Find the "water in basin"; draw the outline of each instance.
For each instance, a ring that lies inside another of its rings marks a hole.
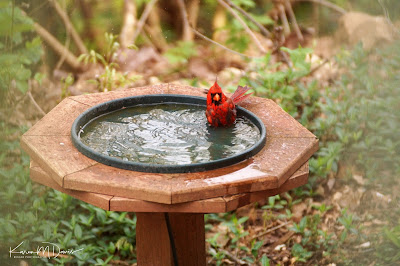
[[[213,128],[208,126],[205,114],[205,106],[178,104],[158,104],[137,106],[123,109],[101,116],[90,122],[83,128],[79,134],[82,142],[96,151],[107,156],[116,157],[126,161],[165,165],[178,165],[207,162],[232,156],[252,147],[260,138],[260,131],[248,118],[238,116],[235,126],[227,128]]]

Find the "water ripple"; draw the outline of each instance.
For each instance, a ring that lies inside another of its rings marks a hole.
[[[245,117],[238,117],[236,124],[229,128],[212,128],[208,126],[203,106],[191,106],[179,104],[164,104],[153,106],[139,106],[124,109],[102,116],[85,126],[84,132],[80,134],[82,142],[102,154],[128,161],[166,165],[177,165],[206,162],[228,157],[240,153],[254,145],[260,137],[260,133],[257,127]]]

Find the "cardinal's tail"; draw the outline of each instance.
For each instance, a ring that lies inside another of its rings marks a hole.
[[[239,86],[238,87],[231,97],[232,100],[234,104],[237,104],[249,97],[252,93],[246,94],[245,94],[250,88],[246,86],[245,87]]]

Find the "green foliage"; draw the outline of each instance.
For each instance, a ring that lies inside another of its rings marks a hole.
[[[321,99],[319,105],[324,116],[318,117],[313,124],[312,127],[316,133],[325,143],[317,154],[322,157],[330,157],[323,162],[319,157],[318,162],[312,161],[312,168],[321,173],[321,166],[326,165],[327,170],[337,170],[337,164],[339,157],[344,161],[351,161],[370,178],[382,177],[382,173],[400,173],[400,138],[398,134],[393,134],[400,125],[400,117],[396,114],[400,112],[400,89],[399,85],[400,55],[396,49],[398,42],[385,48],[381,48],[367,54],[359,44],[352,52],[344,52],[338,56],[338,61],[346,70],[341,79],[331,88],[326,90]]]
[[[209,253],[215,261],[216,265],[221,265],[222,263],[222,261],[225,257],[226,256],[224,252],[220,249],[221,247],[221,245],[217,242],[217,238],[218,238],[220,234],[218,233],[213,236],[213,237],[206,239],[207,242],[210,243],[211,246],[209,250]]]
[[[342,215],[338,218],[338,222],[344,226],[344,230],[342,232],[340,236],[340,242],[343,243],[347,237],[349,233],[359,236],[360,234],[359,230],[356,227],[354,223],[354,215],[350,213],[347,213],[347,211],[348,210],[344,209],[341,214]]]
[[[383,242],[377,249],[377,256],[381,259],[386,263],[395,264],[395,263],[400,261],[400,223],[399,223],[394,227],[390,229],[386,226],[383,228],[382,232],[384,237],[384,241]]]
[[[190,58],[197,55],[197,51],[195,43],[190,41],[179,41],[176,46],[169,49],[164,53],[164,55],[171,64],[175,66],[181,66],[187,64]]]
[[[9,260],[13,265],[17,260],[9,257],[8,251],[11,247],[15,247],[23,241],[20,249],[33,250],[43,242],[49,242],[57,244],[62,250],[75,249],[73,250],[83,249],[82,251],[74,253],[71,258],[37,259],[31,259],[34,264],[63,264],[67,263],[76,265],[91,264],[107,265],[112,260],[124,260],[132,263],[136,260],[134,252],[135,239],[136,217],[125,212],[112,212],[103,210],[75,199],[68,195],[31,182],[29,175],[29,157],[20,149],[18,137],[25,130],[11,127],[2,122],[0,126],[1,137],[0,142],[0,186],[9,189],[0,191],[0,200],[2,204],[0,211],[0,261]],[[10,136],[15,136],[15,140],[10,140]]]
[[[242,217],[238,219],[237,219],[236,215],[232,215],[231,219],[222,223],[227,226],[234,235],[234,236],[231,241],[232,244],[234,244],[239,240],[242,238],[243,238],[249,234],[249,232],[244,230],[243,224],[247,221],[249,217]]]
[[[268,266],[270,265],[270,261],[268,257],[266,257],[268,256],[264,254],[261,259],[260,262],[261,266]]]
[[[72,75],[73,74],[68,74],[67,77],[63,78],[61,81],[62,86],[61,89],[61,98],[63,99],[69,96],[70,96],[69,93],[68,87],[72,85],[74,83],[74,79]]]
[[[21,10],[17,7],[12,7],[9,3],[0,7],[0,103],[5,104],[7,101],[11,88],[14,87],[18,89],[22,94],[28,91],[28,81],[32,75],[31,67],[38,63],[42,54],[41,42],[38,37],[30,37],[29,32],[33,30],[33,22],[30,18],[23,14]]]
[[[95,80],[88,81],[97,85],[99,91],[110,91],[118,87],[123,87],[129,85],[141,77],[135,76],[132,77],[128,76],[128,73],[122,73],[116,70],[120,67],[115,61],[117,56],[117,52],[120,47],[120,45],[117,40],[118,36],[111,33],[105,33],[105,37],[106,45],[103,53],[99,53],[91,49],[88,54],[83,54],[79,56],[78,60],[87,64],[89,63],[102,65],[104,68],[104,72],[100,75],[97,76]],[[127,47],[130,49],[136,49],[138,48],[134,45]]]
[[[255,7],[255,2],[252,0],[232,0],[232,2],[238,6],[239,6],[246,9],[248,8],[252,8]]]
[[[303,262],[305,262],[312,257],[313,253],[304,248],[303,246],[297,243],[296,242],[293,246],[291,251],[293,256],[296,258],[296,261]]]
[[[232,20],[225,28],[228,32],[228,39],[226,40],[226,44],[234,50],[236,50],[240,52],[244,52],[248,47],[250,42],[249,36],[248,35],[243,33],[244,29],[242,24],[236,20]]]
[[[241,79],[240,84],[246,84],[251,86],[257,96],[266,97],[276,99],[282,108],[305,125],[314,118],[319,109],[315,102],[319,99],[320,95],[316,81],[306,85],[303,85],[298,82],[300,78],[307,76],[310,71],[311,64],[305,59],[313,51],[308,48],[299,48],[292,50],[285,48],[281,48],[289,54],[293,67],[282,67],[280,63],[270,65],[270,54],[265,55],[264,57],[252,59],[249,63],[250,67],[245,75]]]
[[[263,206],[262,209],[275,209],[280,210],[278,209],[283,209],[286,204],[287,206],[287,201],[285,200],[281,200],[279,195],[277,195],[268,198],[268,204]]]

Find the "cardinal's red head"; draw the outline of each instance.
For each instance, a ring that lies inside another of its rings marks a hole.
[[[216,80],[214,84],[209,90],[207,96],[207,105],[211,106],[212,104],[217,105],[217,106],[226,101],[226,97],[223,93],[221,88],[217,83],[217,81]]]

